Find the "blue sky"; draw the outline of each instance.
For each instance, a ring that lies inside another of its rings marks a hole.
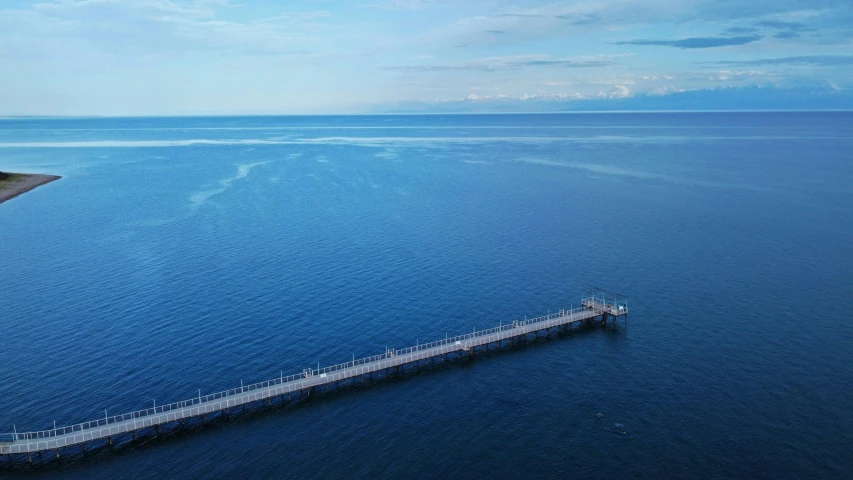
[[[457,105],[476,110],[497,102],[523,110],[531,105],[619,104],[627,99],[666,98],[689,92],[754,91],[759,88],[793,91],[800,95],[848,95],[853,87],[853,0],[592,0],[570,1],[437,0],[271,1],[237,0],[0,0],[0,115],[111,115],[353,113],[391,109],[401,105],[426,105],[435,110]]]

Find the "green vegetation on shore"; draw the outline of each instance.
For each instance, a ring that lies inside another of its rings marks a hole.
[[[0,189],[4,188],[13,182],[22,179],[26,177],[24,174],[8,173],[0,171]]]

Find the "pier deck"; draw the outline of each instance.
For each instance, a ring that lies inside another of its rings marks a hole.
[[[383,354],[323,368],[307,369],[296,375],[285,376],[259,383],[152,408],[54,429],[36,432],[13,433],[0,436],[0,455],[7,455],[28,454],[31,463],[33,454],[54,450],[57,458],[61,449],[81,444],[85,452],[86,442],[107,439],[112,446],[112,436],[129,433],[136,439],[136,432],[154,427],[159,434],[160,426],[196,417],[205,417],[216,412],[227,413],[234,407],[270,400],[275,397],[310,394],[312,389],[409,365],[451,355],[473,355],[475,348],[527,336],[541,331],[594,320],[598,316],[605,322],[608,316],[616,317],[628,314],[627,302],[617,304],[604,298],[588,297],[582,300],[581,307],[527,320],[513,322],[494,328],[403,349],[389,349]]]

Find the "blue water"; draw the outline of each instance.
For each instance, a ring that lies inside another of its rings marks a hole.
[[[524,478],[663,478],[850,478],[853,474],[853,134],[852,113],[625,114],[91,119],[0,119],[0,170],[56,173],[65,178],[0,205],[0,431],[41,429],[152,406],[248,383],[363,356],[575,305],[588,285],[608,288],[630,296],[631,319],[615,331],[596,329],[510,351],[184,436],[29,474],[36,478]]]

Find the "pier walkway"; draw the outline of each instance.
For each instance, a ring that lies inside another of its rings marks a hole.
[[[184,423],[188,419],[200,417],[202,421],[209,415],[218,412],[227,416],[232,408],[265,401],[269,405],[273,398],[296,395],[309,395],[312,389],[352,379],[365,378],[402,367],[452,355],[466,355],[473,356],[476,348],[527,337],[527,335],[598,319],[606,323],[608,317],[627,315],[627,302],[620,299],[618,303],[605,297],[591,296],[583,299],[580,307],[526,320],[519,320],[497,327],[403,349],[389,349],[383,354],[323,368],[307,369],[300,373],[246,386],[134,412],[99,419],[49,430],[34,432],[16,432],[0,435],[0,455],[8,456],[10,462],[13,455],[26,454],[32,464],[32,453],[53,452],[59,459],[60,449],[79,445],[86,452],[87,443],[101,440],[113,445],[113,437],[123,434],[131,434],[135,440],[142,429],[154,429],[159,434],[162,426],[176,422]]]

